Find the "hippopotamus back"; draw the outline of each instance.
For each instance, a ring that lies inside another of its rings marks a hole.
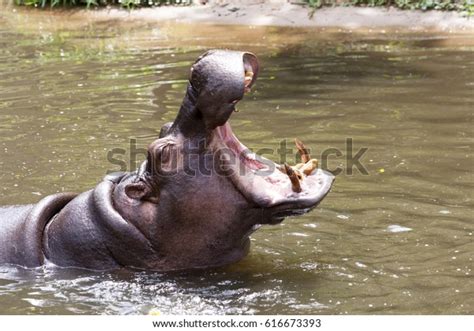
[[[42,248],[42,240],[44,229],[48,221],[69,202],[77,195],[73,193],[61,193],[49,196],[43,199],[35,205],[8,206],[0,207],[0,263],[6,263],[22,265],[28,267],[36,267],[44,264],[44,256]]]

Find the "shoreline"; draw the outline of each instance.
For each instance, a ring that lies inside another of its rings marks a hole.
[[[268,26],[316,28],[337,28],[346,30],[361,29],[372,29],[377,31],[388,30],[398,30],[418,32],[425,31],[456,32],[474,32],[474,17],[462,17],[459,12],[437,11],[401,10],[396,8],[368,7],[329,7],[317,9],[311,19],[309,15],[311,11],[309,7],[287,3],[269,3],[265,4],[245,4],[174,6],[135,9],[130,11],[118,8],[107,8],[90,11],[80,9],[76,14],[90,16],[99,19],[113,19],[159,21],[173,21],[181,23],[202,23],[206,24]]]

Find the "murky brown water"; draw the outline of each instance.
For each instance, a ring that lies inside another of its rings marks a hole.
[[[60,191],[84,191],[94,186],[108,170],[118,169],[107,161],[107,151],[118,147],[130,151],[130,139],[137,139],[137,148],[145,147],[156,135],[162,124],[173,119],[182,99],[189,65],[205,49],[218,47],[254,51],[262,61],[262,72],[254,93],[245,99],[231,121],[236,134],[249,148],[278,148],[280,141],[298,136],[318,153],[333,146],[345,152],[346,138],[353,138],[354,153],[361,147],[370,148],[362,160],[370,175],[341,173],[332,192],[318,209],[303,217],[287,219],[282,225],[264,227],[252,236],[253,247],[249,256],[238,264],[223,269],[175,275],[125,271],[99,273],[50,267],[31,270],[0,266],[0,313],[104,314],[146,313],[153,308],[165,313],[198,314],[204,313],[335,314],[383,313],[398,314],[474,314],[473,251],[473,189],[474,35],[372,34],[278,28],[220,27],[89,20],[66,12],[52,16],[47,12],[15,12],[0,6],[0,205],[36,202],[46,195]],[[331,158],[330,170],[344,163],[344,158]]]

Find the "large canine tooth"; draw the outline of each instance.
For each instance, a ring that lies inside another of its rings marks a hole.
[[[245,74],[244,85],[245,87],[244,92],[246,93],[250,92],[250,87],[249,87],[253,79],[254,73],[251,71],[246,71]]]
[[[297,138],[295,138],[295,143],[299,153],[301,157],[302,162],[305,164],[310,160],[310,155],[308,150],[305,146],[302,141],[301,141]]]
[[[289,178],[291,182],[292,186],[292,190],[297,193],[299,193],[302,191],[301,187],[300,182],[297,175],[292,168],[285,163],[284,166],[285,171]]]
[[[311,159],[311,160],[301,167],[300,170],[302,172],[307,176],[309,176],[318,166],[318,160],[316,159]]]
[[[292,166],[290,167],[296,175],[297,176],[299,180],[303,180],[303,175],[299,168],[300,167],[304,166],[304,164],[300,163],[302,164],[297,164],[296,166]],[[276,168],[281,172],[285,174],[288,174],[286,170],[285,165],[277,165]]]
[[[303,180],[303,173],[295,166],[291,166],[292,169],[298,178],[299,180]]]
[[[292,167],[295,169],[300,169],[306,164],[304,163],[298,163],[294,166]]]
[[[245,87],[248,87],[252,81],[253,79],[254,73],[251,71],[246,71],[245,74],[245,79],[244,81]]]

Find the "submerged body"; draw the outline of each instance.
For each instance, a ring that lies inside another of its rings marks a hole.
[[[334,177],[316,167],[318,163],[310,158],[301,142],[297,142],[304,163],[298,166],[278,165],[252,153],[235,137],[228,122],[236,104],[251,87],[257,78],[259,68],[256,57],[250,53],[226,51],[211,51],[202,55],[192,67],[185,98],[175,121],[163,127],[159,138],[149,146],[147,159],[137,172],[108,175],[94,189],[81,194],[63,193],[47,197],[35,205],[0,207],[0,263],[9,263],[32,267],[40,266],[47,260],[57,265],[99,269],[126,267],[164,271],[219,266],[236,262],[246,255],[250,247],[249,235],[261,225],[279,223],[287,216],[305,213],[315,207],[329,191]]]

